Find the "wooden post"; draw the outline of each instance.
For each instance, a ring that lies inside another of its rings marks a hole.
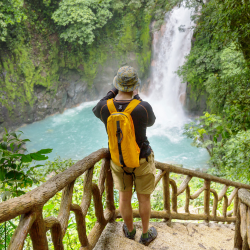
[[[240,212],[241,222],[240,229],[241,237],[243,241],[242,246],[242,250],[249,250],[247,238],[247,205],[243,203],[241,203],[240,206]]]
[[[186,194],[185,209],[185,213],[189,213],[189,209],[190,195],[190,188],[191,187],[187,186],[186,190]]]
[[[100,171],[99,175],[98,186],[100,191],[100,195],[102,196],[105,189],[105,181],[106,177],[107,159],[105,158],[101,160],[103,161],[102,162]]]
[[[163,176],[162,180],[163,184],[163,194],[164,210],[169,213],[170,213],[170,196],[169,183],[170,185],[169,176],[169,172],[168,172]]]
[[[68,226],[68,222],[70,214],[70,209],[72,201],[73,191],[75,181],[73,181],[63,189],[62,195],[60,208],[58,216],[58,219],[61,225],[62,234],[62,238],[63,238],[66,232]]]
[[[164,211],[168,214],[169,214],[170,217],[168,219],[167,216],[164,220],[166,223],[167,221],[168,226],[171,226],[171,220],[170,203],[170,193],[169,186],[170,182],[169,177],[169,172],[165,172],[167,173],[162,177],[163,189],[163,199]]]
[[[48,250],[48,244],[46,236],[46,230],[45,225],[42,214],[42,208],[40,208],[37,213],[36,218],[36,219],[33,224],[29,233],[32,241],[33,249],[36,250]]]
[[[20,222],[13,235],[10,242],[9,247],[8,245],[8,250],[22,250],[24,245],[25,240],[30,229],[34,221],[35,221],[36,215],[35,213],[27,213],[29,214],[22,215]]]
[[[105,224],[106,222],[104,218],[103,211],[103,207],[102,200],[99,190],[98,186],[94,183],[92,183],[92,192],[94,203],[95,211],[95,215],[97,219],[97,223],[98,222],[101,224]]]
[[[223,208],[223,217],[226,218],[227,214],[228,200],[228,198],[225,193],[224,197]]]
[[[234,201],[233,215],[236,216],[237,216],[237,212],[239,200],[238,193],[238,191],[235,196]]]
[[[217,216],[217,212],[218,198],[218,194],[217,193],[214,189],[210,189],[210,192],[212,192],[214,196],[213,205],[212,215],[215,219]]]
[[[171,201],[172,203],[172,211],[176,213],[177,213],[177,187],[176,183],[173,179],[169,179],[171,185],[172,191]]]
[[[247,210],[247,240],[249,247],[250,245],[250,207],[248,207]]]
[[[207,219],[205,220],[208,224],[209,220],[209,216],[210,210],[209,212],[210,207],[209,209],[210,193],[210,181],[206,180],[204,180],[205,191],[204,192],[204,213],[207,217]]]
[[[104,215],[106,220],[114,220],[115,218],[115,212],[114,195],[114,190],[113,185],[114,187],[113,180],[113,179],[110,167],[110,159],[106,159],[106,180],[105,184],[106,196],[106,203],[107,211],[105,211],[105,215]]]
[[[241,250],[242,248],[242,239],[240,231],[241,220],[240,211],[240,203],[238,203],[237,213],[236,218],[235,230],[234,241],[234,249],[236,249]]]
[[[62,229],[60,221],[56,218],[52,216],[51,216],[44,219],[46,230],[46,231],[50,229],[53,243],[54,247],[55,250],[62,250],[64,249],[63,242],[63,236]]]

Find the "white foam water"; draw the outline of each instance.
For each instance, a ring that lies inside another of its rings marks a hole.
[[[190,141],[183,136],[183,125],[191,120],[184,114],[183,105],[185,100],[186,84],[182,82],[176,72],[181,65],[185,62],[185,56],[189,53],[191,48],[192,28],[193,24],[191,20],[192,10],[183,6],[179,8],[176,7],[166,15],[164,24],[159,31],[154,32],[153,41],[153,59],[151,65],[151,75],[150,79],[149,96],[145,99],[152,105],[156,118],[156,122],[154,126],[148,129],[148,136],[156,155],[164,161],[178,163],[186,165],[186,162],[189,162],[189,166],[198,167],[197,164],[204,165],[207,158],[207,153],[204,149],[199,150],[190,147]]]
[[[183,103],[181,103],[185,96],[186,85],[181,83],[181,80],[176,73],[179,67],[183,65],[186,55],[190,52],[191,46],[192,31],[191,26],[193,25],[191,21],[191,10],[184,7],[179,8],[175,7],[172,12],[167,14],[165,20],[165,24],[160,31],[154,33],[153,46],[153,59],[151,69],[151,78],[150,95],[148,99],[152,104],[157,117],[156,125],[154,129],[164,131],[168,128],[178,127],[179,128],[183,126],[183,124],[187,122],[187,118],[184,113],[183,108]]]

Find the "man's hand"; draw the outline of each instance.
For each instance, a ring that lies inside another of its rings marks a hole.
[[[133,96],[137,95],[138,93],[138,89],[135,89],[133,92]]]

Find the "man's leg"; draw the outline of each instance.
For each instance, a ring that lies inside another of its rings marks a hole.
[[[123,192],[119,191],[119,207],[121,215],[125,223],[126,224],[129,231],[130,232],[132,232],[134,228],[133,223],[133,215],[131,203],[132,193],[132,189],[129,191],[127,191]]]
[[[141,194],[137,193],[137,195],[139,203],[139,210],[140,216],[142,221],[143,233],[144,234],[148,232],[149,222],[151,212],[150,195],[151,194]]]

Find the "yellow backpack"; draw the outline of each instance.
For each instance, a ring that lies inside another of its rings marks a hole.
[[[133,99],[129,104],[126,109],[122,112],[117,112],[114,104],[113,99],[108,99],[107,104],[108,108],[111,115],[108,117],[107,124],[107,131],[109,139],[109,149],[111,154],[111,158],[114,163],[119,166],[124,167],[135,168],[140,166],[139,161],[140,149],[136,141],[133,121],[130,114],[134,109],[140,102],[139,100]]]

